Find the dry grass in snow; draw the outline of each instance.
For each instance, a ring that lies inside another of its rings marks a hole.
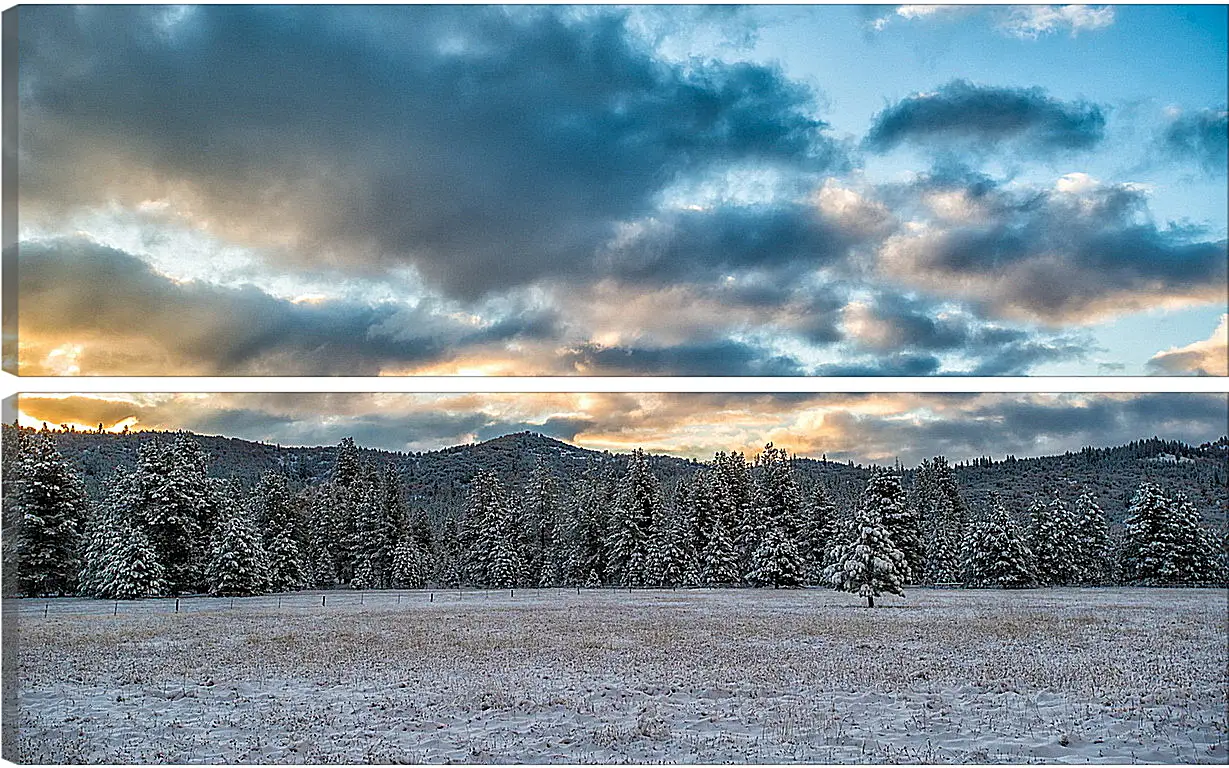
[[[1063,589],[1016,592],[914,590],[871,611],[856,597],[823,590],[607,591],[530,590],[506,593],[401,593],[332,595],[322,609],[319,594],[240,600],[185,599],[178,614],[169,600],[119,605],[79,600],[19,601],[3,630],[16,645],[18,690],[17,737],[6,758],[38,763],[610,762],[1227,762],[1226,595],[1217,590]]]

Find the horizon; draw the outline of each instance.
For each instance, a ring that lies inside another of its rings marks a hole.
[[[1220,439],[1229,420],[1229,399],[1222,393],[1044,394],[957,394],[887,393],[846,394],[626,393],[490,394],[143,394],[20,395],[7,403],[6,424],[16,419],[22,427],[71,425],[79,431],[94,431],[101,422],[106,432],[184,430],[203,435],[300,448],[330,447],[350,436],[361,447],[384,451],[428,452],[481,443],[527,431],[582,449],[623,453],[639,448],[653,454],[705,461],[718,451],[740,451],[752,458],[769,442],[799,457],[843,463],[916,466],[922,459],[942,454],[954,462],[1009,455],[1024,458],[1058,455],[1085,447],[1108,448],[1155,437],[1196,446]]]

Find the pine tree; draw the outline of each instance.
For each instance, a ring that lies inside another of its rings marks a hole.
[[[1104,513],[1091,494],[1084,492],[1077,499],[1074,512],[1075,518],[1076,569],[1077,583],[1088,585],[1103,585],[1112,582],[1109,525]]]
[[[908,564],[903,553],[896,547],[884,522],[879,503],[883,498],[881,494],[864,492],[853,521],[854,530],[839,548],[834,563],[825,570],[825,578],[837,590],[854,593],[867,598],[868,607],[874,608],[874,597],[884,593],[904,595],[903,587],[908,571]]]
[[[1023,538],[1016,523],[997,494],[992,501],[992,511],[990,517],[975,527],[966,559],[967,564],[966,583],[972,587],[1023,588],[1036,586],[1037,580],[1033,565],[1035,558]]]
[[[231,502],[215,534],[208,573],[210,594],[217,596],[241,596],[259,594],[268,590],[268,563],[260,538],[243,508]]]
[[[516,586],[522,578],[523,566],[517,535],[516,513],[498,477],[492,472],[484,470],[473,478],[467,500],[463,526],[468,544],[468,550],[465,557],[471,578],[475,584],[508,587]]]
[[[824,569],[830,564],[837,530],[838,516],[837,508],[822,483],[817,483],[812,487],[806,506],[806,516],[801,532],[801,547],[804,559],[804,578],[809,583],[820,583],[823,579]]]
[[[705,549],[702,554],[700,578],[703,583],[710,586],[733,585],[742,582],[739,562],[740,560],[738,550],[723,517],[717,516],[711,520]]]
[[[97,596],[106,599],[133,599],[162,595],[168,590],[164,570],[158,559],[154,546],[141,527],[125,520],[118,532],[118,545],[105,556],[98,583]]]
[[[391,576],[391,584],[394,588],[403,589],[420,589],[426,586],[426,572],[424,568],[423,555],[416,537],[408,530],[401,538],[393,554]]]
[[[174,594],[201,589],[204,585],[203,566],[207,556],[204,542],[208,540],[216,504],[213,486],[206,473],[208,459],[196,441],[183,432],[169,443],[160,438],[142,445],[138,452],[138,464],[134,473],[133,522],[144,529],[163,568],[169,591]]]
[[[9,498],[10,514],[16,521],[16,570],[20,593],[32,596],[52,594],[65,595],[74,592],[80,565],[81,527],[87,517],[89,505],[81,479],[60,454],[50,436],[36,435],[23,440],[18,460],[10,478]]]
[[[269,573],[269,590],[276,592],[296,590],[302,588],[307,581],[302,553],[299,544],[298,518],[294,497],[287,486],[286,479],[283,475],[271,471],[265,473],[253,491],[251,498],[251,516],[262,535],[262,543],[267,554]]]
[[[1133,498],[1126,517],[1123,546],[1121,554],[1121,565],[1124,581],[1153,585],[1173,585],[1181,582],[1182,575],[1179,569],[1180,553],[1177,527],[1174,522],[1173,504],[1160,487],[1150,482],[1143,482]]]
[[[1185,493],[1179,492],[1174,496],[1172,517],[1176,547],[1176,557],[1175,570],[1179,573],[1178,582],[1185,585],[1209,585],[1221,582],[1222,578],[1216,556],[1216,548],[1211,534],[1202,526],[1198,512]]]
[[[912,567],[921,565],[922,558],[918,519],[913,507],[908,502],[898,476],[886,470],[877,470],[870,479],[863,495],[862,503],[872,505],[879,510],[883,523],[894,545],[904,555],[907,568],[901,575],[907,584],[914,580]]]
[[[913,505],[918,514],[923,542],[923,565],[921,581],[928,583],[959,582],[962,570],[961,555],[968,509],[961,495],[952,470],[945,457],[937,456],[931,460],[923,461],[916,474]]]
[[[625,586],[637,586],[644,583],[651,528],[662,504],[660,483],[649,469],[644,452],[639,449],[632,452],[627,471],[619,481],[610,516],[606,542],[606,558],[613,583]]]
[[[526,583],[541,584],[550,558],[558,513],[559,493],[558,484],[553,474],[542,460],[538,459],[535,463],[525,489],[524,501],[521,507],[520,546],[522,560],[524,564]]]
[[[747,582],[755,586],[771,586],[775,588],[803,586],[803,561],[796,547],[781,525],[773,524],[766,529],[752,558],[752,567],[746,576]]]
[[[1039,498],[1034,499],[1029,508],[1029,525],[1027,531],[1027,542],[1034,557],[1034,568],[1042,585],[1068,585],[1077,581],[1078,555],[1077,542],[1075,534],[1075,520],[1066,504],[1055,495],[1048,503]]]

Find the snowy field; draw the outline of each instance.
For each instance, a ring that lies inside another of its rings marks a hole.
[[[228,600],[164,600],[118,604],[86,600],[16,601],[7,606],[4,633],[16,645],[20,691],[14,760],[39,763],[696,762],[982,762],[1225,763],[1227,742],[1226,593],[1217,590],[1059,589],[1015,592],[914,590],[869,611],[858,598],[825,590],[601,591],[436,592],[330,593],[322,608],[320,593]]]

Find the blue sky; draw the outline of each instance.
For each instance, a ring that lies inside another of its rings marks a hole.
[[[19,291],[18,356],[5,364],[27,374],[197,375],[494,374],[859,375],[1226,374],[1226,10],[1224,6],[784,6],[490,7],[28,6],[19,12]]]

